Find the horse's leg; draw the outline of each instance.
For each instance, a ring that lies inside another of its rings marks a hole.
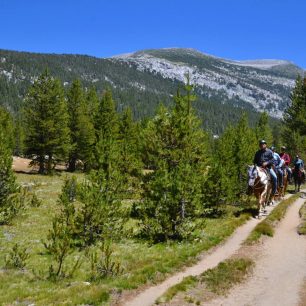
[[[256,194],[257,202],[258,216],[260,215],[261,207],[260,195],[258,194],[257,196]]]
[[[267,187],[266,203],[268,204],[272,203],[270,204],[274,204],[272,202],[272,186],[270,182]]]
[[[260,217],[261,207],[261,195],[260,193],[256,193],[254,194],[257,200],[257,203],[258,215],[257,214],[258,218]]]
[[[301,183],[302,179],[301,177],[298,181],[298,192],[300,192],[300,188],[302,181]]]
[[[265,212],[267,196],[267,186],[265,186],[264,191],[261,193],[260,198],[260,211],[261,209],[264,213]]]
[[[288,174],[285,178],[284,176],[284,180],[283,195],[283,199],[285,196],[288,184]]]

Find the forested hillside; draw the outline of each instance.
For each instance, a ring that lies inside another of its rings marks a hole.
[[[241,114],[241,108],[248,113],[250,122],[253,127],[258,117],[257,110],[265,110],[274,117],[279,117],[289,101],[289,94],[298,73],[302,75],[303,71],[289,62],[279,61],[264,63],[226,61],[188,49],[159,49],[139,52],[129,55],[103,59],[82,55],[41,54],[0,50],[0,104],[16,115],[24,102],[24,96],[29,87],[38,76],[47,68],[54,77],[59,78],[66,88],[76,79],[80,79],[87,90],[93,86],[101,93],[108,88],[112,90],[117,110],[121,111],[127,106],[131,107],[134,117],[138,119],[152,116],[156,108],[161,102],[168,106],[172,101],[172,96],[176,94],[177,87],[183,84],[186,73],[190,74],[190,81],[195,85],[195,92],[198,98],[194,105],[196,109],[204,127],[216,134],[221,134],[230,122],[237,122]]]

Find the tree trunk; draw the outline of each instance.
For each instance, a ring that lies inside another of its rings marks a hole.
[[[39,158],[39,174],[44,174],[45,172],[45,160],[44,155],[40,155]]]
[[[51,154],[49,154],[48,157],[47,172],[50,174],[52,170],[52,161],[53,155]]]
[[[74,172],[76,169],[76,160],[78,160],[74,157],[70,157],[68,164],[68,169],[66,169],[70,172]]]

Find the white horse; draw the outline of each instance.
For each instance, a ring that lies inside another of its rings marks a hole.
[[[250,195],[254,194],[258,201],[258,216],[259,216],[265,212],[265,208],[268,202],[270,201],[272,186],[268,172],[264,169],[257,166],[248,166],[248,194]]]

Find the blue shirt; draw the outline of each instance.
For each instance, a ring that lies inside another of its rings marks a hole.
[[[263,163],[266,162],[268,167],[271,167],[272,163],[273,165],[274,160],[272,151],[269,149],[266,149],[262,150],[258,150],[255,155],[254,158],[254,164],[260,167],[262,167]]]
[[[276,168],[278,168],[282,167],[282,166],[284,162],[280,157],[278,153],[274,152],[273,153],[273,163]]]
[[[296,170],[302,170],[300,169],[304,168],[304,163],[302,159],[298,158],[299,159],[295,159],[294,162],[294,166]]]

